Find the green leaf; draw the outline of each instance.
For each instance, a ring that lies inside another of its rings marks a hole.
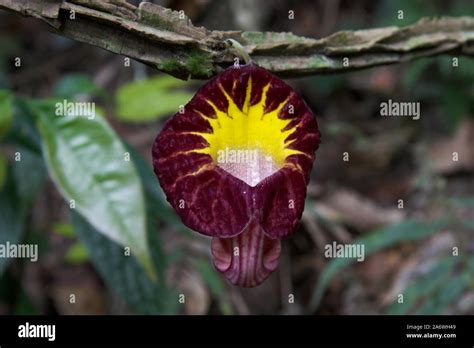
[[[185,234],[194,235],[187,227],[183,225],[180,219],[166,200],[165,196],[153,171],[150,164],[132,147],[127,145],[130,156],[136,167],[144,187],[145,193],[148,218],[149,222],[157,225],[158,221],[162,221],[174,226]],[[182,250],[176,249],[166,255],[168,262],[179,260],[182,256]],[[222,312],[226,314],[231,313],[231,306],[224,298],[219,304]],[[212,289],[216,289],[215,279],[213,280],[204,277],[205,282],[212,281]],[[206,276],[212,277],[213,275],[206,271]],[[151,246],[155,249],[158,246]],[[151,233],[155,233],[153,228]],[[215,274],[215,270],[212,270]]]
[[[6,303],[10,305],[14,315],[35,315],[40,314],[38,310],[34,306],[30,298],[23,288],[22,289],[21,279],[12,273],[15,272],[7,272],[2,276],[0,278],[0,303]]]
[[[141,155],[136,150],[127,145],[127,149],[141,178],[145,193],[149,215],[156,219],[162,220],[168,223],[179,227],[182,229],[187,229],[181,222],[179,218],[172,208],[167,202],[165,196],[151,167]]]
[[[168,257],[163,254],[156,229],[160,215],[160,209],[171,209],[165,205],[164,196],[161,192],[156,178],[149,164],[130,146],[128,150],[144,185],[148,218],[148,234],[151,256],[158,275],[158,282],[151,282],[133,256],[125,256],[123,247],[119,247],[116,243],[96,233],[94,228],[78,214],[73,214],[71,220],[78,238],[84,244],[92,262],[109,288],[116,292],[132,307],[137,311],[144,314],[167,314],[176,313],[178,304],[176,293],[163,284],[165,270],[168,263]]]
[[[7,160],[3,154],[4,153],[0,153],[0,192],[3,188],[7,178],[8,164]]]
[[[8,242],[12,244],[16,244],[20,242],[24,231],[24,223],[25,217],[22,208],[22,203],[17,193],[15,184],[11,175],[9,175],[7,182],[0,194],[0,245],[4,245]],[[12,258],[0,257],[0,278],[12,260]]]
[[[403,303],[398,303],[396,300],[387,310],[388,314],[409,314],[419,302],[426,298],[432,297],[439,287],[448,281],[453,270],[453,267],[456,262],[456,258],[452,256],[441,259],[434,263],[426,274],[413,281],[403,292],[404,299]]]
[[[13,97],[8,90],[0,90],[0,138],[2,138],[8,131],[11,128],[13,120]]]
[[[22,209],[26,212],[29,208],[38,194],[43,188],[47,173],[46,172],[46,168],[41,157],[27,149],[20,146],[18,146],[16,150],[21,156],[19,161],[14,161],[12,171],[18,195],[22,203]]]
[[[24,244],[30,244],[37,245],[38,249],[38,255],[42,255],[47,254],[55,247],[51,245],[49,237],[51,236],[43,231],[39,231],[35,229],[27,229],[24,238]]]
[[[121,245],[130,247],[152,278],[154,273],[147,244],[145,206],[142,186],[133,162],[125,160],[126,150],[118,136],[99,114],[94,118],[62,116],[54,116],[54,104],[50,103],[40,105],[36,103],[33,107],[38,114],[38,126],[42,139],[44,156],[51,176],[59,190],[69,203],[72,199],[76,209],[100,232]]]
[[[61,223],[56,223],[53,227],[53,232],[54,232],[64,237],[69,238],[74,238],[75,236],[73,226],[69,223],[59,222]]]
[[[74,244],[68,249],[68,250],[65,256],[65,260],[69,263],[74,264],[80,264],[88,261],[89,257],[86,249],[83,243],[78,242]]]
[[[167,203],[164,194],[161,189],[151,167],[141,155],[132,148],[128,147],[129,151],[142,180],[145,190],[148,212],[150,220],[157,219],[176,226],[181,230],[187,231],[189,229],[183,225],[171,206]],[[220,276],[207,260],[198,260],[195,264],[196,268],[214,296],[219,300],[219,308],[223,314],[232,314],[232,306],[226,296],[225,289]],[[173,257],[178,260],[182,257],[181,250],[174,250],[174,252],[167,255],[167,258],[170,262]]]
[[[193,97],[192,93],[180,90],[176,90],[176,88],[186,86],[187,82],[165,75],[167,76],[158,76],[145,80],[130,83],[123,86],[118,90],[116,96],[117,108],[116,117],[121,120],[132,122],[145,122],[154,120],[178,111],[180,105],[184,105]]]
[[[412,90],[418,84],[421,79],[423,74],[429,66],[433,64],[433,60],[428,58],[429,59],[421,59],[410,63],[406,72],[403,77],[402,81],[404,88],[408,90]]]
[[[462,119],[468,116],[470,108],[472,104],[472,99],[467,91],[461,88],[458,88],[458,84],[454,82],[455,83],[445,83],[444,87],[443,92],[440,98],[441,104],[445,118],[442,119],[453,132],[460,124]]]
[[[366,257],[380,250],[396,244],[403,241],[415,241],[426,237],[440,230],[447,223],[447,219],[441,219],[432,223],[419,222],[415,220],[409,220],[384,227],[353,241],[352,244],[361,244],[365,246],[365,255]],[[318,284],[314,291],[310,306],[312,309],[316,309],[319,305],[325,290],[329,285],[334,276],[341,270],[356,261],[356,259],[348,258],[338,258],[330,261],[321,274]]]
[[[345,76],[341,74],[337,75],[320,75],[316,77],[312,77],[308,79],[311,88],[317,90],[321,93],[326,96],[334,92],[338,89],[343,88],[347,84],[347,80]]]
[[[36,307],[34,305],[31,299],[27,293],[22,289],[17,297],[17,300],[14,313],[16,315],[39,315],[40,313]]]
[[[36,120],[35,115],[32,111],[27,101],[17,97],[15,99],[14,118],[12,127],[6,137],[5,141],[16,146],[21,146],[35,154],[41,156],[41,144],[39,135],[36,126]]]
[[[93,96],[99,95],[104,97],[105,91],[98,87],[92,80],[88,75],[82,74],[69,74],[62,78],[55,86],[53,94],[58,97],[63,98],[72,98],[80,95]]]
[[[474,79],[474,64],[472,64],[472,59],[468,57],[456,57],[458,60],[458,66],[454,67],[453,64],[453,56],[439,56],[434,60],[438,63],[442,78],[443,78],[449,81],[455,81],[459,83],[463,81],[470,82]]]
[[[7,179],[6,183],[0,192],[0,244],[6,244],[6,242],[13,244],[20,243],[23,237],[24,231],[24,224],[27,213],[36,196],[43,186],[45,179],[45,169],[40,158],[26,149],[20,147],[17,149],[21,154],[21,160],[13,162],[11,168],[7,174]],[[0,258],[0,277],[12,260],[13,259]]]
[[[157,232],[148,234],[151,248],[151,256],[160,281],[155,282],[151,281],[133,255],[127,256],[124,252],[124,248],[99,233],[83,218],[78,214],[73,212],[71,218],[77,236],[85,246],[92,262],[109,288],[114,291],[134,309],[143,314],[171,314],[176,313],[178,304],[177,295],[162,284],[164,277],[164,270],[166,263],[161,251]],[[155,223],[149,222],[150,232],[154,230]]]
[[[463,273],[446,280],[441,285],[433,296],[429,296],[426,300],[417,310],[414,314],[423,315],[434,315],[443,314],[444,310],[451,304],[469,287],[470,283],[469,274]]]

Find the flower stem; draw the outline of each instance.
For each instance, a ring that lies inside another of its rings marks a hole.
[[[237,41],[233,39],[226,39],[225,41],[228,46],[239,56],[244,60],[246,64],[252,63],[252,60],[249,55],[245,50],[243,46]]]

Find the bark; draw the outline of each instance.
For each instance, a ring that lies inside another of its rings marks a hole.
[[[0,7],[18,14],[34,17],[45,21],[55,33],[82,42],[97,46],[112,52],[126,56],[155,67],[164,72],[183,79],[206,79],[218,73],[225,67],[234,62],[237,53],[226,43],[226,39],[233,39],[239,42],[255,63],[282,77],[294,77],[333,72],[350,71],[379,65],[399,63],[418,58],[443,54],[474,56],[474,17],[457,17],[425,18],[412,25],[404,27],[390,27],[353,31],[341,31],[320,39],[307,38],[288,33],[231,31],[217,31],[194,26],[184,14],[151,3],[143,2],[137,7],[123,0],[100,1],[96,0],[0,0]]]

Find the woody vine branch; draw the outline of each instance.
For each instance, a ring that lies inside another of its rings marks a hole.
[[[474,56],[474,17],[454,17],[424,18],[412,25],[404,27],[389,27],[352,31],[341,31],[320,39],[297,36],[291,33],[228,31],[218,31],[194,26],[184,13],[168,9],[152,3],[143,2],[137,7],[123,0],[100,1],[96,0],[47,0],[0,0],[0,8],[22,15],[37,18],[47,23],[53,32],[78,41],[100,47],[109,51],[132,58],[179,78],[208,79],[233,62],[235,56],[226,41],[233,39],[240,43],[255,63],[282,77],[295,77],[325,73],[349,71],[382,65],[399,63],[419,58],[444,54]]]

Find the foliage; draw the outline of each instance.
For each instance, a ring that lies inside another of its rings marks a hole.
[[[13,118],[13,99],[10,93],[6,90],[0,90],[0,140],[4,134],[8,131],[11,126]]]
[[[21,161],[15,161],[8,167],[6,177],[6,183],[0,191],[0,232],[0,244],[5,245],[6,242],[13,244],[19,243],[24,235],[25,229],[25,220],[34,198],[42,188],[45,177],[45,170],[41,160],[34,154],[24,149],[19,152],[22,154]],[[12,260],[8,258],[0,258],[0,277]],[[31,173],[37,174],[31,177]]]
[[[84,117],[62,118],[54,116],[54,104],[63,99],[82,101],[98,101],[109,110],[113,125],[125,126],[121,122],[145,124],[163,119],[176,111],[192,97],[190,84],[167,76],[160,76],[124,84],[110,95],[87,74],[68,74],[52,87],[51,98],[36,100],[24,97],[31,91],[22,91],[16,81],[7,79],[11,57],[28,55],[19,36],[13,34],[7,38],[0,36],[0,88],[9,88],[0,90],[0,142],[7,150],[0,152],[0,243],[34,243],[39,245],[40,257],[49,252],[49,237],[43,227],[32,226],[33,204],[49,175],[54,186],[65,197],[64,210],[69,210],[70,199],[75,198],[76,209],[70,209],[69,221],[51,221],[53,236],[66,241],[67,249],[63,256],[67,267],[84,267],[85,262],[92,264],[110,291],[115,293],[136,312],[146,314],[169,314],[178,312],[177,291],[166,284],[166,268],[177,259],[188,257],[181,250],[165,251],[160,241],[161,225],[170,225],[187,237],[191,235],[167,203],[147,160],[118,136],[109,124],[103,111],[92,121]],[[453,56],[417,60],[401,66],[403,94],[415,100],[428,101],[423,105],[437,105],[442,112],[438,116],[447,128],[455,129],[462,118],[472,114],[472,81],[474,77],[473,59],[459,57],[459,67],[452,69]],[[473,288],[474,258],[467,253],[455,259],[449,256],[434,261],[425,272],[411,281],[403,291],[405,301],[402,305],[394,303],[387,306],[386,312],[390,314],[440,314],[461,295]],[[335,56],[317,56],[303,67],[299,56],[286,56],[281,60],[282,47],[295,47],[305,53],[305,45],[313,45],[305,38],[283,33],[242,33],[262,54],[256,60],[267,67],[290,75],[301,70],[313,72],[340,71],[340,58],[349,51],[354,67],[371,66],[394,54],[388,39],[388,55],[377,59],[377,49],[368,47],[362,61],[357,61],[359,42],[346,32],[334,36],[328,47],[336,52]],[[465,15],[474,11],[473,3],[467,1],[456,1],[449,5],[439,0],[426,4],[421,0],[394,2],[383,0],[375,13],[370,12],[372,26],[409,25],[425,15]],[[365,244],[367,256],[402,243],[420,241],[437,233],[450,221],[443,219],[431,223],[411,220],[379,229],[352,241]],[[12,311],[17,314],[34,314],[39,312],[31,303],[16,272],[24,266],[23,261],[15,261],[15,267],[8,267],[12,259],[0,258],[0,298],[11,297],[17,301]],[[193,77],[207,77],[209,72],[216,73],[225,63],[210,65],[206,55],[190,55],[188,51],[158,51],[157,58],[164,52],[166,59],[160,68],[185,78],[191,70]],[[322,96],[317,106],[325,109],[328,99],[337,99],[342,89],[360,98],[351,74],[314,76],[305,94]],[[193,264],[215,300],[221,313],[229,315],[232,311],[226,286],[208,259],[193,256]],[[328,263],[318,280],[308,312],[316,310],[332,281],[345,269],[350,268],[353,259],[338,259]],[[358,122],[347,124],[336,120],[325,125],[325,135],[337,136],[352,135],[360,142],[371,142],[360,129]],[[473,198],[451,198],[448,202],[456,207],[474,207]],[[474,233],[474,221],[458,221],[457,227]],[[344,27],[366,29],[366,24],[361,20],[356,23],[345,23]],[[410,43],[397,37],[392,43],[396,45]],[[414,50],[414,55],[423,54],[424,45]],[[404,10],[404,19],[398,19],[396,12]],[[349,39],[355,39],[355,46],[343,43]],[[15,153],[21,154],[21,160],[15,160]],[[154,270],[154,277],[145,269]]]
[[[6,163],[4,176],[7,181],[0,192],[0,230],[8,232],[0,234],[0,242],[20,243],[24,241],[44,244],[35,233],[25,233],[27,215],[48,173],[58,190],[64,197],[71,212],[70,222],[58,222],[53,225],[53,232],[72,242],[64,255],[64,261],[69,264],[92,262],[110,289],[115,292],[135,311],[146,314],[167,313],[176,313],[178,309],[177,292],[165,284],[165,270],[172,257],[162,250],[156,230],[160,220],[174,225],[182,231],[187,231],[167,203],[149,164],[135,149],[124,143],[108,124],[101,109],[97,106],[95,117],[80,114],[73,117],[62,117],[55,114],[55,108],[60,99],[35,100],[16,97],[4,91],[1,106],[15,113],[5,133],[4,142],[14,146],[21,155],[21,160]],[[71,75],[64,78],[55,86],[54,96],[68,99],[83,96],[105,96],[88,77],[81,75]],[[125,93],[152,94],[152,89],[145,92],[139,88],[160,87],[167,93],[176,94],[171,88],[183,86],[183,82],[168,78],[161,78],[122,89]],[[223,283],[212,267],[204,267],[204,262],[195,265],[211,290],[222,292]],[[227,298],[222,297],[219,301],[222,313],[231,313]],[[4,272],[10,259],[1,258],[0,263],[0,275]],[[176,102],[185,103],[190,94],[182,92]],[[159,105],[158,117],[165,111]],[[48,251],[41,246],[40,254]],[[172,110],[169,104],[165,110]]]
[[[116,117],[121,120],[131,122],[145,122],[154,120],[178,111],[180,105],[185,105],[191,98],[193,94],[179,89],[187,85],[187,83],[170,76],[156,76],[156,77],[129,83],[120,87],[116,94],[117,110]]]
[[[365,255],[366,257],[380,250],[404,241],[412,241],[424,238],[440,230],[441,227],[446,224],[446,221],[441,220],[430,224],[421,222],[414,220],[409,220],[382,228],[355,240],[351,243],[365,245]],[[323,272],[319,278],[318,284],[314,291],[311,303],[311,307],[315,309],[318,307],[324,293],[331,281],[338,272],[356,261],[354,258],[337,258],[328,263]]]
[[[59,98],[72,98],[78,96],[100,96],[105,99],[109,98],[107,94],[103,89],[98,87],[91,79],[88,75],[82,74],[69,74],[62,78],[56,85],[53,91],[53,95]]]
[[[38,126],[43,145],[43,152],[50,174],[60,191],[69,203],[71,208],[76,209],[99,231],[120,244],[130,247],[150,273],[154,272],[149,257],[148,247],[146,243],[146,221],[143,191],[136,169],[128,158],[127,152],[120,139],[104,119],[98,114],[93,118],[78,116],[72,117],[54,116],[54,103],[38,103],[31,106],[36,114]]]
[[[473,278],[474,257],[471,253],[460,251],[458,256],[451,253],[443,258],[434,260],[424,274],[419,275],[408,284],[407,288],[402,290],[403,298],[403,303],[398,303],[397,299],[393,299],[392,303],[386,310],[387,314],[442,314],[447,307],[464,292],[474,288],[474,276]],[[413,220],[409,220],[384,227],[353,241],[354,244],[361,244],[365,246],[366,257],[381,250],[404,242],[421,240],[450,226],[455,227],[457,221],[447,216],[436,221],[429,223]],[[354,263],[357,259],[345,258],[339,258],[329,262],[321,275],[312,297],[311,306],[314,310],[319,306],[324,293],[334,278],[341,270]],[[472,206],[472,198],[464,198],[454,197],[447,200],[448,204],[459,206],[468,207]],[[474,226],[464,223],[464,227],[460,227],[474,230]]]

